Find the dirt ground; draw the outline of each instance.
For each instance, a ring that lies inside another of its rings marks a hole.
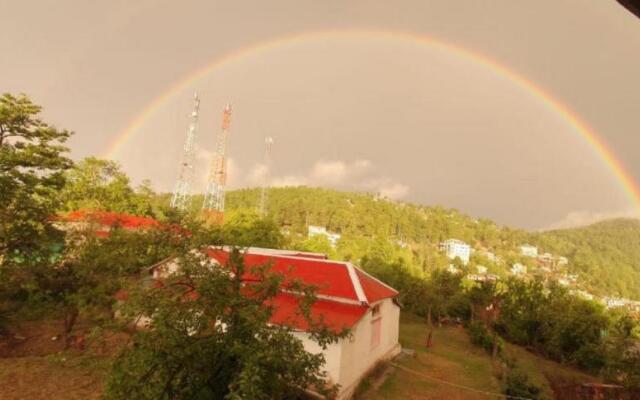
[[[105,375],[109,365],[110,355],[126,343],[128,335],[118,332],[93,332],[86,323],[79,322],[71,334],[72,342],[71,348],[64,350],[64,342],[60,336],[62,322],[57,319],[40,321],[22,321],[11,324],[9,331],[0,336],[0,400],[27,399],[39,400],[76,399],[98,399],[102,393]]]

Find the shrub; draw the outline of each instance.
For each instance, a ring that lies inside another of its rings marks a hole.
[[[512,368],[507,372],[505,382],[504,393],[508,396],[529,398],[533,400],[539,399],[541,389],[532,383],[531,383],[527,374],[523,371],[516,368]]]

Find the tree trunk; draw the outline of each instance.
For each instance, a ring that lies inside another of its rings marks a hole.
[[[70,346],[71,342],[70,334],[77,321],[79,314],[79,310],[75,307],[70,307],[65,314],[64,322],[64,326],[63,337],[65,348],[66,350]]]
[[[433,343],[432,342],[433,329],[432,314],[432,307],[433,306],[429,305],[428,310],[427,320],[428,328],[428,334],[426,343],[426,347],[428,348],[432,347]]]

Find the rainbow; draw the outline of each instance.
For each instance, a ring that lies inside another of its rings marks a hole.
[[[113,158],[128,139],[137,132],[147,119],[172,97],[180,93],[193,82],[230,63],[258,53],[265,52],[287,45],[322,39],[357,37],[380,39],[393,39],[441,50],[468,60],[507,79],[524,90],[547,106],[561,117],[586,141],[596,154],[610,169],[636,208],[640,213],[640,188],[604,141],[566,105],[535,83],[508,67],[488,57],[457,45],[433,37],[401,32],[372,30],[333,30],[299,34],[277,38],[240,49],[226,54],[197,70],[171,86],[147,105],[109,145],[107,151],[103,154],[103,158]]]

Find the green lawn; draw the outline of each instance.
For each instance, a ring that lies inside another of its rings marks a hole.
[[[501,366],[493,363],[490,356],[483,350],[471,344],[463,327],[443,327],[434,329],[433,347],[426,349],[427,326],[423,320],[411,315],[401,316],[400,341],[403,347],[415,350],[415,357],[404,356],[394,362],[414,372],[409,372],[391,365],[392,371],[375,393],[367,392],[366,399],[426,399],[434,400],[479,399],[494,399],[499,397],[481,393],[440,382],[438,380],[486,392],[501,393],[502,384],[499,378]],[[563,382],[593,382],[597,379],[573,369],[534,355],[517,346],[507,344],[505,350],[509,356],[515,359],[519,367],[527,372],[534,383],[543,389],[541,399],[554,399],[548,377]]]

